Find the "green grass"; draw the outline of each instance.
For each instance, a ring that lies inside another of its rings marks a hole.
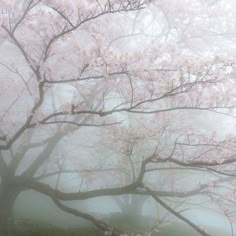
[[[93,229],[84,229],[68,230],[58,229],[54,228],[56,229],[44,230],[46,229],[41,229],[25,231],[18,235],[27,236],[97,236],[98,233],[99,232]]]
[[[17,224],[16,229],[16,236],[97,236],[99,232],[95,227],[74,228],[70,228],[68,229],[57,227],[53,225],[48,225],[44,223],[38,223],[23,220]]]
[[[129,232],[140,233],[144,234],[146,232],[156,224],[155,219],[150,217],[142,217],[131,214],[117,213],[113,213],[109,215],[109,216],[106,220],[107,223],[117,228],[122,230],[124,232]]]
[[[129,233],[129,234],[133,233],[137,234],[138,233],[142,235],[143,235],[156,225],[156,221],[154,218],[150,217],[143,217],[131,215],[125,215],[121,213],[112,213],[114,214],[110,214],[110,216],[107,220],[108,223],[113,226],[123,230],[125,232]],[[185,224],[179,223],[170,223],[163,226],[159,227],[157,232],[153,231],[152,236],[199,236],[199,234],[192,229],[192,228]]]
[[[93,227],[76,228],[72,229],[73,228],[67,229],[59,228],[51,225],[39,224],[34,224],[30,222],[23,223],[17,226],[21,233],[15,235],[24,236],[100,236],[104,235],[104,233]],[[118,213],[113,213],[107,218],[106,222],[118,228],[123,230],[128,233],[139,233],[142,235],[151,227],[153,226],[155,222],[153,218],[146,217],[140,218],[142,217],[136,217],[127,215],[125,216]],[[153,232],[152,236],[197,236],[201,235],[185,224],[179,223],[172,223],[168,225],[159,229],[159,232]],[[226,234],[219,230],[215,229],[210,229],[211,235],[218,236]]]

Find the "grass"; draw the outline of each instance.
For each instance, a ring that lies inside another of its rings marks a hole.
[[[34,222],[22,220],[21,222],[17,224],[16,231],[16,236],[95,236],[99,235],[99,231],[95,228],[91,226],[92,227],[76,228],[71,228],[67,229],[58,227],[53,225],[48,225],[44,223],[40,223],[40,224]]]
[[[22,223],[18,225],[18,231],[21,232],[15,235],[24,236],[101,236],[105,234],[94,227],[74,228],[66,229],[56,227],[51,225],[39,224],[34,224],[28,221],[27,223]],[[107,218],[106,222],[118,228],[123,230],[131,235],[131,232],[134,232],[134,236],[137,232],[143,236],[146,231],[155,224],[154,218],[145,217],[141,218],[127,215],[125,216],[119,213],[113,213]],[[160,228],[158,232],[153,232],[152,236],[199,236],[199,234],[185,224],[179,223],[172,223],[167,226]],[[211,229],[212,235],[216,236],[225,235],[225,233],[219,230],[215,229]]]
[[[68,230],[53,228],[54,229],[47,230],[43,229],[39,229],[35,230],[34,229],[20,233],[19,236],[97,236],[99,232],[93,229],[84,229]]]

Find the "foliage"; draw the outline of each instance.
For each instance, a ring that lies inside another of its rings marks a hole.
[[[173,207],[170,198],[190,205],[190,197],[203,196],[206,201],[217,208],[232,225],[236,218],[235,212],[231,207],[236,197],[234,186],[236,160],[235,156],[236,142],[235,133],[229,128],[223,132],[220,126],[215,127],[215,123],[234,122],[236,101],[235,58],[233,49],[222,53],[219,43],[215,45],[211,40],[213,34],[219,35],[228,34],[235,30],[234,12],[227,14],[230,18],[229,25],[225,17],[217,18],[217,10],[228,13],[231,6],[236,6],[231,0],[229,6],[220,1],[213,5],[206,1],[105,0],[84,1],[64,0],[53,1],[49,0],[3,0],[0,7],[9,9],[1,16],[0,36],[5,39],[0,48],[1,57],[0,122],[0,234],[10,235],[9,224],[16,198],[25,190],[33,190],[47,196],[58,208],[67,213],[84,219],[92,223],[99,229],[106,232],[112,229],[110,225],[85,210],[70,207],[64,201],[83,200],[105,196],[142,195],[150,197],[167,211],[187,224],[203,236],[210,236],[207,232],[185,216],[185,209],[182,203],[182,209]],[[74,186],[68,180],[68,176],[78,179]],[[198,44],[201,50],[192,47],[200,37]],[[113,228],[115,234],[122,233],[119,229]]]

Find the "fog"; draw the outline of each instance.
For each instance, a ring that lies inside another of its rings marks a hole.
[[[17,200],[15,210],[17,219],[31,220],[38,223],[57,225],[64,228],[79,227],[88,225],[92,226],[90,223],[82,219],[79,219],[68,214],[64,213],[57,208],[50,199],[34,192],[27,192],[21,194]],[[229,223],[221,213],[219,210],[208,206],[204,199],[198,199],[185,206],[189,208],[185,215],[191,219],[196,223],[205,227],[209,227],[214,233],[213,235],[220,236],[223,231],[225,235],[231,235],[231,232]],[[106,215],[117,212],[120,212],[120,210],[111,198],[98,198],[88,201],[74,201],[67,204],[75,208],[82,209],[90,212],[98,218],[102,218]],[[160,210],[152,199],[147,199],[144,205],[142,212],[143,216],[152,216],[153,218],[157,218],[159,214],[167,214],[162,210]],[[169,216],[166,224],[178,221],[175,217]],[[219,234],[215,232],[219,229]]]
[[[232,0],[182,0],[145,0],[131,1],[125,0],[73,1],[1,0],[0,5],[0,108],[0,236],[37,235],[55,235],[48,229],[52,229],[60,235],[70,235],[70,230],[76,230],[74,235],[159,236],[175,235],[236,236],[236,193],[235,189],[236,165],[236,122],[236,82],[235,78],[236,30],[236,2]]]

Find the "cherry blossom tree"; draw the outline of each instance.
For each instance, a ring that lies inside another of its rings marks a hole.
[[[83,200],[103,196],[138,195],[151,197],[166,210],[193,228],[201,235],[208,236],[210,234],[168,203],[169,199],[187,199],[196,196],[204,196],[214,205],[218,206],[230,223],[236,219],[230,208],[234,202],[235,194],[232,184],[236,159],[235,154],[235,138],[232,134],[219,135],[218,126],[202,130],[199,122],[203,116],[205,120],[214,117],[214,121],[228,118],[235,119],[235,67],[233,58],[221,53],[216,50],[213,56],[207,53],[201,57],[193,52],[193,48],[181,45],[189,41],[195,29],[191,20],[197,20],[200,10],[196,8],[195,18],[189,17],[185,28],[178,28],[182,19],[171,6],[172,2],[140,0],[60,1],[39,0],[9,1],[1,1],[2,9],[8,9],[8,14],[2,14],[0,35],[5,39],[1,46],[1,57],[0,158],[0,234],[10,236],[12,227],[14,203],[18,195],[25,190],[34,190],[47,196],[63,211],[88,220],[102,230],[117,235],[125,233],[90,214],[68,207],[64,202],[74,200]],[[150,11],[153,17],[159,14],[162,20],[155,27],[162,25],[167,31],[158,30],[157,35],[151,35],[149,28],[144,32],[146,25],[141,23],[150,21]],[[67,174],[77,174],[81,180],[77,189],[71,192],[61,183]],[[189,174],[188,183],[184,183],[181,173]],[[171,15],[176,15],[176,20],[169,21]],[[139,37],[147,37],[145,41],[139,41]],[[52,184],[49,178],[54,178]],[[155,13],[156,7],[160,11]],[[178,34],[174,30],[177,26]],[[184,37],[186,41],[179,41]],[[154,226],[150,232],[158,226]]]

